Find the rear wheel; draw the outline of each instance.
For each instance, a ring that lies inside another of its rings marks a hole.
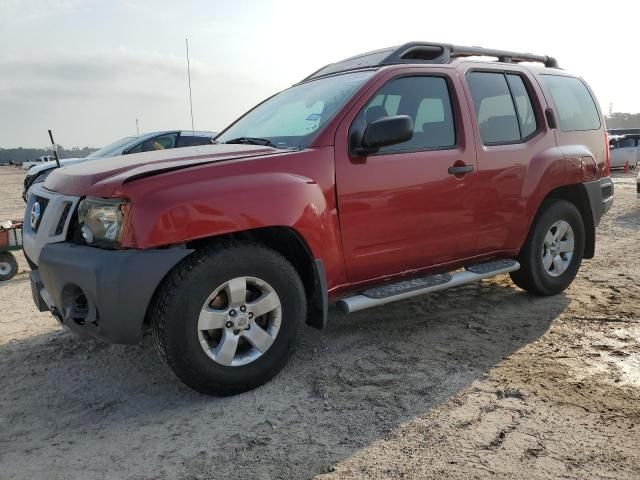
[[[213,395],[230,395],[255,388],[270,379],[284,367],[293,349],[299,325],[306,315],[306,299],[303,285],[295,269],[286,259],[276,252],[256,244],[242,243],[229,243],[194,253],[177,266],[156,295],[151,313],[153,337],[161,357],[183,382],[200,392]]]
[[[554,295],[563,291],[571,284],[579,269],[583,257],[585,242],[585,229],[581,214],[574,204],[564,200],[552,200],[543,205],[541,212],[537,215],[526,242],[518,258],[522,268],[510,274],[515,284],[526,291],[538,295]]]
[[[18,266],[17,262],[15,258],[11,253],[7,252],[2,252],[0,255],[0,281],[5,281],[10,279],[14,277],[18,271]]]

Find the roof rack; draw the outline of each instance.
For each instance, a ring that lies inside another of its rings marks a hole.
[[[306,77],[303,81],[340,72],[351,70],[377,67],[387,65],[425,63],[439,64],[448,63],[455,59],[475,56],[494,57],[500,62],[508,63],[531,62],[541,63],[550,68],[559,68],[557,61],[554,57],[502,50],[490,49],[474,46],[469,47],[442,43],[426,42],[410,42],[403,45],[364,53],[326,66]]]

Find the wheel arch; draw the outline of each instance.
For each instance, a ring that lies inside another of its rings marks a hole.
[[[328,298],[326,276],[322,260],[314,258],[310,248],[301,234],[291,227],[283,226],[274,226],[270,227],[264,227],[211,237],[201,238],[187,243],[187,248],[197,250],[218,242],[231,240],[253,242],[261,244],[279,253],[289,261],[299,274],[305,289],[307,300],[307,318],[306,323],[315,328],[321,329],[326,326],[328,314]]]
[[[542,212],[546,204],[552,201],[561,199],[573,203],[579,211],[583,220],[585,229],[585,243],[584,258],[589,259],[594,257],[596,240],[595,237],[595,228],[594,215],[591,208],[591,204],[585,187],[581,183],[561,186],[550,191],[542,200],[539,204],[529,228],[529,234],[536,220]]]

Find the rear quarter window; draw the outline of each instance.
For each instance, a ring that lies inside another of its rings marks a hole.
[[[542,74],[542,79],[551,96],[557,114],[559,127],[564,131],[578,131],[595,130],[599,129],[601,125],[600,118],[594,99],[585,85],[579,78]]]

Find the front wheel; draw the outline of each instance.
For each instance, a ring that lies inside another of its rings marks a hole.
[[[521,288],[533,294],[546,296],[558,294],[563,291],[571,284],[579,269],[583,257],[585,244],[585,231],[583,219],[579,211],[574,204],[564,200],[552,200],[543,205],[541,212],[535,218],[531,230],[518,258],[522,268],[510,274],[514,283]]]
[[[202,393],[213,395],[231,395],[252,389],[266,382],[283,368],[293,350],[299,325],[306,316],[306,298],[303,285],[294,267],[279,253],[257,244],[249,243],[227,243],[195,252],[176,267],[156,294],[151,312],[153,338],[162,359],[185,384]]]

